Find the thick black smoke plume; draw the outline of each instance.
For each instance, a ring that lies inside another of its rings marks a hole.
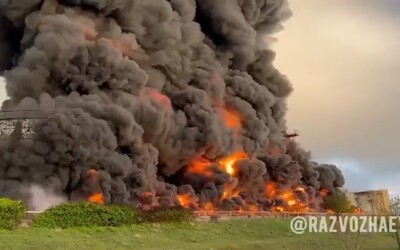
[[[344,184],[344,179],[338,167],[311,162],[309,155],[292,142],[288,142],[281,133],[286,129],[285,114],[287,109],[286,100],[292,90],[291,83],[272,65],[275,56],[268,46],[267,37],[281,28],[281,23],[291,15],[285,0],[41,0],[9,0],[0,2],[0,69],[7,82],[6,89],[10,99],[3,104],[3,110],[24,109],[42,109],[52,114],[48,118],[36,124],[37,135],[34,140],[23,140],[14,135],[0,143],[0,195],[30,200],[32,186],[39,186],[50,193],[63,196],[70,200],[86,199],[91,194],[101,191],[106,202],[138,204],[142,206],[172,206],[178,203],[178,194],[186,194],[203,205],[210,202],[223,209],[235,209],[244,204],[258,204],[267,210],[272,201],[265,196],[265,184],[271,182],[286,188],[301,184],[307,191],[310,201],[323,189],[333,192]],[[233,178],[219,166],[220,159],[239,151],[248,155],[235,164],[236,174]],[[190,172],[190,165],[199,158],[213,163],[212,176]],[[224,197],[223,192],[240,190],[240,196]],[[93,168],[97,176],[93,179]]]

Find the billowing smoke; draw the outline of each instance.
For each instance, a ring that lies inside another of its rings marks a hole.
[[[35,210],[40,211],[42,211],[50,207],[67,201],[68,200],[64,197],[60,196],[48,190],[46,190],[39,186],[35,185],[34,185],[29,188],[29,192],[30,200],[28,201],[30,206],[31,207]]]
[[[128,203],[144,208],[182,204],[193,207],[234,210],[250,206],[268,210],[274,207],[289,208],[291,204],[288,194],[300,197],[311,207],[323,189],[333,193],[344,184],[344,179],[338,167],[311,162],[309,155],[281,133],[286,130],[286,101],[292,90],[291,83],[272,65],[275,55],[269,48],[268,37],[281,28],[281,22],[291,16],[286,0],[40,0],[9,0],[0,2],[0,69],[7,82],[6,88],[9,99],[3,105],[2,110],[29,109],[46,110],[50,115],[36,124],[36,137],[32,140],[25,140],[18,136],[18,129],[6,140],[0,142],[0,195],[31,200],[27,187],[38,186],[58,197],[66,197],[70,200],[86,200],[94,194],[101,194],[106,203]]]

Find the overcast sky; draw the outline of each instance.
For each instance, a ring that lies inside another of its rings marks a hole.
[[[278,41],[274,46],[277,53],[276,66],[290,78],[295,90],[289,101],[288,126],[299,130],[301,135],[299,140],[304,147],[312,151],[312,155],[319,161],[338,164],[345,174],[347,187],[352,190],[387,188],[394,194],[400,195],[400,81],[400,0],[290,0],[290,6],[294,13],[293,17],[285,23],[285,30],[278,34]]]
[[[400,0],[290,0],[294,16],[285,23],[285,30],[278,34],[278,41],[274,47],[277,53],[276,65],[293,83],[295,90],[289,101],[288,126],[300,130],[301,136],[299,140],[304,147],[312,152],[313,157],[321,162],[337,164],[344,172],[348,189],[356,191],[370,189],[388,188],[392,194],[400,195],[400,118],[400,28]],[[0,91],[0,99],[4,99],[5,95],[4,91]]]

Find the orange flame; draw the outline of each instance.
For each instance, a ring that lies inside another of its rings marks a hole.
[[[196,174],[200,174],[208,177],[212,176],[212,172],[210,168],[212,165],[212,163],[208,160],[202,157],[198,157],[188,166],[187,170],[189,173]]]
[[[100,191],[99,193],[96,193],[90,196],[88,200],[89,200],[89,202],[93,203],[102,204],[100,205],[104,204],[104,200],[103,195]]]
[[[361,214],[362,213],[362,209],[358,207],[356,207],[353,212],[355,214]]]
[[[190,208],[191,204],[191,197],[187,194],[182,194],[178,195],[178,200],[181,206],[185,207],[186,208]]]
[[[104,198],[102,192],[96,192],[88,197],[89,202],[100,204],[104,204]],[[89,169],[87,172],[91,177],[93,181],[97,182],[98,180],[98,174],[97,170],[93,169]]]
[[[278,184],[274,182],[267,182],[265,185],[265,194],[268,199],[272,201],[275,200],[284,201],[286,205],[284,206],[277,206],[272,208],[272,211],[279,212],[286,210],[291,211],[304,212],[309,211],[308,204],[302,201],[299,197],[300,193],[306,194],[306,189],[302,186],[298,186],[290,188],[292,189],[286,188],[278,188]]]
[[[219,163],[224,170],[226,172],[230,175],[232,176],[236,173],[235,172],[234,166],[236,162],[247,157],[247,154],[242,151],[237,151],[231,155],[226,157],[219,161]]]

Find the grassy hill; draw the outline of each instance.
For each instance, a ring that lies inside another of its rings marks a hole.
[[[138,249],[203,250],[219,249],[223,250],[234,249],[240,250],[245,249],[303,249],[307,250],[318,249],[341,249],[340,240],[333,234],[313,234],[295,235],[290,230],[288,220],[274,219],[254,219],[250,220],[234,220],[217,223],[199,223],[187,225],[158,224],[150,225],[144,224],[127,228],[83,228],[62,230],[58,229],[50,229],[28,228],[15,231],[0,231],[0,249],[21,249],[25,250],[34,249],[44,250],[67,249],[81,250],[90,249],[111,249],[115,250],[124,249]],[[396,249],[395,241],[389,236],[381,234],[362,235],[363,244],[361,249]]]

